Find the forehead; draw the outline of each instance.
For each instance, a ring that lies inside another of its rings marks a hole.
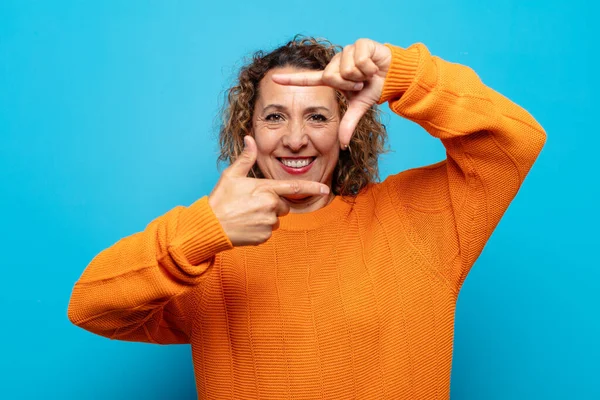
[[[292,73],[305,72],[306,70],[290,67],[283,68],[276,68],[269,71],[259,83],[259,96],[257,99],[257,106],[264,104],[274,103],[291,106],[292,105],[312,107],[320,105],[324,106],[333,107],[338,104],[335,90],[327,86],[306,86],[308,87],[281,85],[272,81],[271,76],[276,73]]]

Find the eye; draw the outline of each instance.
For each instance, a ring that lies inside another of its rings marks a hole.
[[[283,116],[281,114],[277,113],[273,113],[266,116],[265,120],[271,122],[279,122],[283,120]]]
[[[320,122],[326,122],[327,120],[327,119],[324,115],[320,114],[313,114],[309,117],[311,121]]]

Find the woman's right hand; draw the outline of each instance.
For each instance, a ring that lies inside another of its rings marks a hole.
[[[288,214],[291,207],[279,196],[300,195],[327,195],[330,189],[327,185],[313,181],[289,180],[256,179],[246,177],[256,161],[257,149],[254,139],[250,136],[245,136],[244,140],[245,146],[244,150],[238,159],[223,171],[219,180],[209,197],[208,202],[233,246],[258,245],[268,240],[271,236],[273,230],[277,229],[279,222],[278,217]]]

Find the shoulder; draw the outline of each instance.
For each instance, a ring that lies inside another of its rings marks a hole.
[[[375,185],[375,192],[378,197],[388,196],[396,207],[413,207],[429,209],[434,209],[446,207],[449,194],[447,167],[447,159],[437,163],[417,168],[406,170],[399,173],[388,176],[384,181]]]

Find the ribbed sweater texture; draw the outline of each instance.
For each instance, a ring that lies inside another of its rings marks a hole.
[[[204,197],[187,207],[178,206],[149,223],[143,231],[124,238],[95,256],[74,287],[68,309],[69,318],[77,326],[112,339],[168,344],[191,344],[198,397],[206,400],[243,399],[449,399],[455,305],[461,285],[547,140],[542,127],[523,109],[483,84],[470,68],[433,57],[422,43],[403,48],[387,44],[394,54],[379,103],[387,102],[395,113],[417,123],[445,145],[447,158],[439,163],[394,174],[382,182],[370,184],[354,198],[336,197],[330,204],[314,212],[280,217],[280,227],[267,242],[258,246],[233,247]]]

